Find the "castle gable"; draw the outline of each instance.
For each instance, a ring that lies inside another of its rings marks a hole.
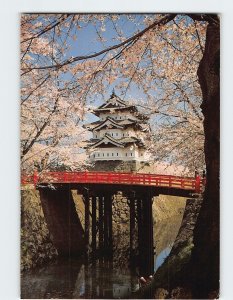
[[[114,121],[114,120],[109,117],[107,119],[100,124],[98,124],[95,128],[94,126],[93,130],[99,130],[105,128],[116,128],[123,129],[123,126],[122,126],[118,123]]]
[[[114,146],[124,148],[124,144],[123,144],[117,140],[111,137],[107,134],[101,139],[101,140],[91,146],[94,148],[104,146],[110,145],[108,146]]]

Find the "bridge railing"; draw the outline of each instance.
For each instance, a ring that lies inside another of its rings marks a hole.
[[[109,184],[139,185],[153,186],[182,189],[194,191],[200,193],[205,183],[203,179],[201,179],[199,175],[195,178],[191,177],[185,177],[169,175],[152,174],[138,173],[127,173],[105,172],[67,172],[43,172],[39,174],[35,172],[34,175],[28,175],[22,176],[22,184],[34,183],[35,187],[38,183],[86,183]]]

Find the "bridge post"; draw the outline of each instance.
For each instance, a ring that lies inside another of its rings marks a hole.
[[[140,275],[147,277],[152,274],[153,274],[154,270],[154,257],[153,234],[153,228],[152,205],[152,197],[147,189],[148,188],[144,188],[139,195],[140,200],[138,200],[138,234],[139,256],[140,266],[139,266],[141,273]]]
[[[104,252],[105,256],[107,256],[111,257],[112,253],[112,247],[113,243],[112,238],[112,195],[109,193],[105,193],[104,196]]]
[[[104,256],[106,256],[109,244],[109,238],[108,233],[109,233],[108,229],[109,221],[109,216],[108,201],[108,197],[105,193],[104,198]]]
[[[145,220],[144,225],[146,230],[145,241],[145,249],[146,255],[147,261],[146,259],[147,270],[147,274],[149,275],[153,275],[154,271],[154,253],[153,234],[153,222],[152,203],[152,196],[148,192],[147,198],[144,204],[145,214]]]
[[[111,190],[109,191],[105,190],[103,193],[101,190],[97,190],[98,200],[98,227],[99,233],[98,238],[99,236],[98,251],[101,258],[101,256],[108,257],[112,257],[113,251],[113,246],[112,225],[112,197]]]
[[[92,253],[93,257],[95,257],[96,247],[96,236],[97,232],[96,227],[96,198],[94,195],[92,198]]]
[[[55,190],[53,189],[42,187],[44,188],[39,188],[40,198],[43,210],[44,215],[54,244],[58,251],[59,255],[66,256],[77,256],[83,254],[85,250],[85,246],[83,237],[84,233],[80,220],[76,212],[75,205],[73,201],[72,194],[69,187],[57,187]]]
[[[137,250],[139,266],[139,270],[140,270],[143,268],[141,267],[142,263],[142,201],[141,199],[137,197],[137,224],[138,242],[138,248]]]
[[[98,220],[99,226],[99,252],[102,256],[103,248],[103,226],[104,228],[103,219],[103,196],[101,195],[98,196],[99,202],[99,216]]]
[[[113,251],[113,238],[112,233],[113,235],[112,228],[112,195],[110,195],[109,200],[109,223],[108,227],[109,231],[109,256],[112,257]]]
[[[84,196],[85,213],[84,228],[84,236],[86,252],[86,255],[88,258],[89,254],[89,232],[90,220],[89,216],[90,212],[90,202],[89,189],[85,189]]]
[[[135,254],[136,246],[135,248],[136,240],[136,226],[135,219],[136,215],[135,210],[135,192],[132,192],[129,197],[130,211],[130,263],[133,267],[135,264]]]

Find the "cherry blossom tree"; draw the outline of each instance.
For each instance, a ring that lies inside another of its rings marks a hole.
[[[85,154],[80,151],[87,132],[80,125],[84,117],[86,108],[82,103],[78,101],[75,90],[67,90],[65,80],[60,78],[66,75],[62,72],[38,70],[33,70],[30,72],[22,72],[21,91],[21,158],[23,170],[30,171],[37,167],[41,170],[48,167],[57,167],[61,164],[70,167],[80,167],[79,163],[85,161]],[[59,43],[49,39],[45,32],[54,34],[53,30],[60,30],[58,25],[63,23],[68,18],[62,15],[53,17],[53,16],[41,17],[37,15],[22,15],[21,38],[21,65],[22,69],[29,66],[36,66],[47,60],[54,59],[60,55],[65,49],[59,45]],[[57,23],[53,24],[57,18]]]
[[[191,281],[195,297],[207,298],[209,290],[218,288],[219,280],[219,107],[220,103],[219,88],[219,30],[220,24],[218,16],[209,14],[149,14],[141,15],[129,14],[125,15],[109,14],[23,14],[21,22],[21,77],[22,81],[21,104],[21,156],[23,169],[30,169],[34,162],[47,165],[53,160],[69,162],[71,167],[75,167],[77,162],[72,159],[72,149],[82,149],[85,134],[82,124],[86,112],[91,111],[90,105],[98,97],[106,98],[106,90],[113,85],[122,98],[130,98],[131,94],[141,109],[151,117],[151,141],[148,145],[155,159],[182,164],[191,169],[202,168],[206,163],[207,181],[203,203],[195,230],[194,241],[195,245],[191,260],[190,273],[193,277]],[[87,43],[88,36],[84,31],[91,26],[95,30],[97,49],[90,46],[86,52],[80,51],[81,45]],[[143,95],[140,100],[138,95]]]
[[[201,97],[201,92],[197,77],[197,69],[202,56],[205,39],[206,22],[197,22],[188,16],[174,15],[118,15],[108,14],[104,15],[48,14],[26,14],[22,16],[21,29],[21,76],[22,80],[21,105],[22,150],[21,155],[23,169],[32,166],[32,161],[47,163],[56,160],[64,161],[72,167],[76,167],[72,153],[73,149],[78,149],[83,146],[85,138],[85,131],[81,125],[87,111],[91,109],[88,102],[92,102],[99,95],[106,99],[106,90],[112,84],[123,98],[130,98],[131,92],[136,88],[144,97],[134,97],[131,101],[137,104],[143,111],[151,117],[151,138],[148,138],[148,146],[155,160],[185,165],[191,170],[204,168],[204,158],[203,145],[204,141],[203,128],[203,117],[200,109]],[[101,46],[99,51],[79,56],[79,44],[83,43],[81,32],[90,26],[94,28],[96,33],[96,40]],[[130,38],[122,27],[122,20],[133,27]],[[106,33],[111,26],[111,36],[107,41]]]

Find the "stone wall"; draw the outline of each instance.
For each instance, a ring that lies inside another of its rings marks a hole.
[[[112,208],[113,218],[113,249],[114,253],[113,258],[113,265],[118,266],[116,267],[123,266],[127,266],[129,259],[129,248],[130,242],[129,244],[130,232],[130,215],[129,206],[127,202],[127,198],[122,195],[122,192],[119,191],[116,195],[113,196]]]
[[[35,190],[26,189],[21,191],[21,270],[23,271],[42,264],[51,259],[55,258],[57,255],[57,251],[52,242],[51,235],[48,229],[47,225],[42,208],[39,196],[39,192]]]
[[[73,201],[72,192],[67,188],[61,188],[56,190],[50,189],[40,188],[40,200],[43,208],[43,212],[54,244],[57,249],[59,254],[63,256],[77,256],[85,252],[84,239],[84,233],[82,225],[76,211],[76,207]]]
[[[112,171],[121,172],[136,172],[141,169],[142,165],[144,165],[145,164],[137,161],[98,161],[94,163],[94,164],[91,168],[91,170],[96,171],[104,171],[108,172]]]

